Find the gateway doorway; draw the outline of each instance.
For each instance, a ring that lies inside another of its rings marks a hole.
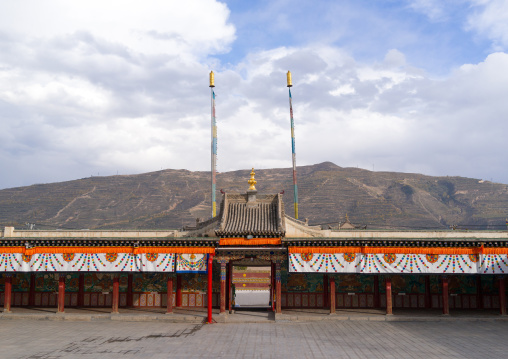
[[[245,264],[249,264],[250,260],[248,261],[241,261],[244,263],[235,263],[233,266],[233,274],[232,283],[234,287],[234,309],[270,308],[272,303],[271,266],[262,265],[264,266],[242,265]]]

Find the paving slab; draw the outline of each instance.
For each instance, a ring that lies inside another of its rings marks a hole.
[[[3,321],[0,326],[0,357],[17,359],[110,358],[255,358],[400,358],[466,358],[505,357],[507,349],[508,323],[496,321],[486,322],[462,322],[458,321],[432,322],[374,322],[343,320],[329,320],[318,322],[225,323],[221,324],[169,323],[160,321],[144,322],[94,321],[88,322],[50,321],[14,321]]]

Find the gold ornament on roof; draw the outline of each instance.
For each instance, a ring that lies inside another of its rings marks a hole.
[[[255,175],[254,168],[252,168],[252,170],[250,174],[251,177],[250,178],[248,181],[248,183],[250,186],[248,190],[250,191],[254,191],[256,190],[255,186],[257,182],[255,179]]]

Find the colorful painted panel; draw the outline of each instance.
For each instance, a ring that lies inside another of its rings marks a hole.
[[[323,292],[323,275],[306,273],[288,273],[286,281],[281,281],[282,292],[306,292],[310,293]]]
[[[462,276],[449,276],[449,293],[456,294],[477,294],[477,277],[468,275],[464,275]]]
[[[69,273],[64,277],[66,277],[65,282],[65,291],[68,292],[79,292],[79,273]]]
[[[431,275],[430,277],[429,275],[430,288],[430,292],[433,294],[442,294],[441,277],[436,275]]]
[[[133,281],[133,292],[167,292],[167,275],[160,273],[140,273],[138,274],[134,274]]]
[[[84,288],[85,292],[93,292],[97,293],[106,292],[112,292],[113,288],[113,274],[93,273],[89,274],[85,274],[84,281]]]
[[[179,273],[207,273],[207,266],[208,254],[177,254],[177,267],[176,271]]]
[[[499,293],[499,284],[497,278],[496,278],[492,276],[481,276],[481,280],[482,294],[487,295],[498,295]]]
[[[30,274],[28,273],[17,273],[12,276],[12,291],[15,292],[28,292],[30,287]]]
[[[48,273],[46,274],[42,274],[36,275],[35,288],[36,292],[56,292],[58,289],[58,274]]]
[[[352,292],[357,293],[374,293],[374,276],[367,275],[349,274],[342,274],[340,275],[335,275],[336,292],[343,293],[348,293]]]
[[[203,292],[203,293],[207,291],[207,276],[199,274],[193,273],[186,273],[182,275],[182,291],[191,292]]]
[[[421,293],[425,293],[425,276],[409,275],[391,275],[392,289],[392,293],[412,293],[416,294]]]

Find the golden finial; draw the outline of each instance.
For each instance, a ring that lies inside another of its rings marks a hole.
[[[292,80],[291,73],[289,70],[287,73],[287,87],[291,87],[293,86],[292,84]]]
[[[345,215],[346,219],[346,222],[349,222],[348,214],[346,212],[346,217]]]
[[[210,75],[210,83],[209,87],[215,87],[214,82],[214,73],[215,72],[211,71],[209,77]]]
[[[254,168],[252,168],[252,170],[250,174],[251,177],[250,178],[248,181],[248,183],[250,186],[248,190],[250,191],[254,191],[256,190],[255,185],[258,182],[255,179],[255,175]]]

